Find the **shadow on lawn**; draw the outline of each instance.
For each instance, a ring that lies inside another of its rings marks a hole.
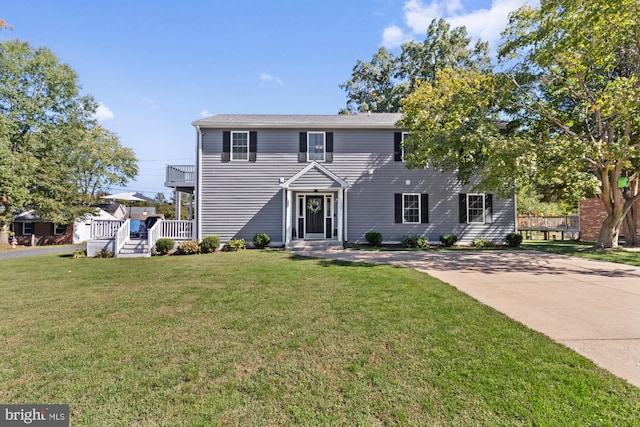
[[[611,267],[603,268],[599,262],[553,254],[530,251],[513,250],[489,251],[450,251],[442,250],[420,251],[368,251],[347,250],[343,251],[309,251],[304,253],[292,255],[292,259],[322,258],[325,265],[358,266],[362,266],[366,264],[388,264],[413,268],[422,270],[441,271],[461,270],[489,274],[516,273],[520,272],[538,275],[575,275],[628,278],[633,277],[640,278],[640,267],[609,263]]]

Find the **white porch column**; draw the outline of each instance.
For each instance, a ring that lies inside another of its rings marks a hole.
[[[343,225],[346,219],[344,216],[345,211],[343,207],[345,201],[344,194],[346,189],[341,188],[338,192],[337,215],[338,224],[337,225],[337,236],[339,241],[344,241],[343,236]]]
[[[285,213],[284,217],[285,219],[285,237],[284,235],[285,244],[292,240],[292,191],[288,187],[286,190],[286,197],[284,205]]]
[[[181,195],[182,193],[176,189],[174,194],[175,194],[174,198],[175,204],[175,219],[180,221],[181,217]]]

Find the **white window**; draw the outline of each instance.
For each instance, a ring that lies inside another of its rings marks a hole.
[[[34,231],[33,227],[33,223],[29,222],[25,222],[24,224],[23,222],[23,235],[29,235],[33,234]]]
[[[66,231],[67,226],[66,225],[56,224],[54,226],[54,235],[64,235]]]
[[[485,223],[485,194],[467,194],[467,223]]]
[[[325,161],[325,132],[308,132],[308,161]]]
[[[403,223],[408,224],[419,224],[421,216],[420,207],[420,194],[403,194]]]
[[[249,144],[249,132],[231,132],[231,160],[248,160]]]
[[[403,132],[402,135],[402,141],[401,145],[402,151],[402,160],[403,162],[406,161],[406,155],[410,153],[410,149],[409,148],[405,146],[405,142],[409,137],[409,133],[407,132]]]

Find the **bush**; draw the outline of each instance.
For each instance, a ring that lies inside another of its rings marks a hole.
[[[511,233],[506,236],[505,240],[508,246],[511,247],[519,247],[522,242],[523,238],[522,234],[516,233]]]
[[[191,255],[200,253],[200,243],[196,240],[192,240],[186,241],[180,243],[177,248],[175,253],[178,255]]]
[[[100,251],[96,252],[97,253],[93,256],[96,258],[110,258],[114,257],[114,252],[110,250],[106,249],[101,249]]]
[[[410,234],[402,237],[401,240],[401,246],[407,248],[428,248],[429,244],[428,239],[418,236],[414,234]]]
[[[253,243],[256,248],[261,249],[262,249],[268,246],[270,242],[270,238],[267,234],[263,233],[258,233],[260,234],[256,234],[253,238]]]
[[[381,245],[383,239],[381,233],[373,231],[370,231],[365,234],[365,237],[368,242],[371,246],[377,247]]]
[[[246,241],[243,239],[231,239],[225,243],[222,249],[222,251],[227,252],[237,251],[246,249],[247,245]]]
[[[173,239],[167,238],[161,238],[156,241],[155,248],[155,250],[158,254],[165,255],[174,248],[175,243]]]
[[[495,243],[485,238],[481,237],[474,240],[471,245],[472,247],[481,248],[493,248],[495,247]]]
[[[78,249],[73,252],[73,257],[74,259],[81,258],[85,258],[86,256],[86,250],[82,249]]]
[[[457,242],[458,238],[456,235],[452,234],[447,234],[439,236],[439,238],[440,242],[446,247],[450,247],[454,245]]]
[[[216,251],[220,246],[220,236],[205,236],[200,244],[200,249],[202,253],[211,253]]]

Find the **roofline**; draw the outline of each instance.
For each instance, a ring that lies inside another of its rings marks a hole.
[[[207,119],[199,119],[191,123],[194,127],[198,127],[202,129],[387,129],[391,130],[400,128],[396,126],[396,123],[364,122],[358,123],[337,123],[324,122],[320,123],[312,121],[314,117],[339,117],[339,115],[281,115],[284,121],[280,122],[265,121],[255,120],[256,115],[246,115],[252,117],[252,120],[224,123],[213,123],[207,122]],[[303,121],[289,122],[285,119],[287,117],[310,118],[307,122]],[[280,117],[280,115],[265,115],[265,117]]]

